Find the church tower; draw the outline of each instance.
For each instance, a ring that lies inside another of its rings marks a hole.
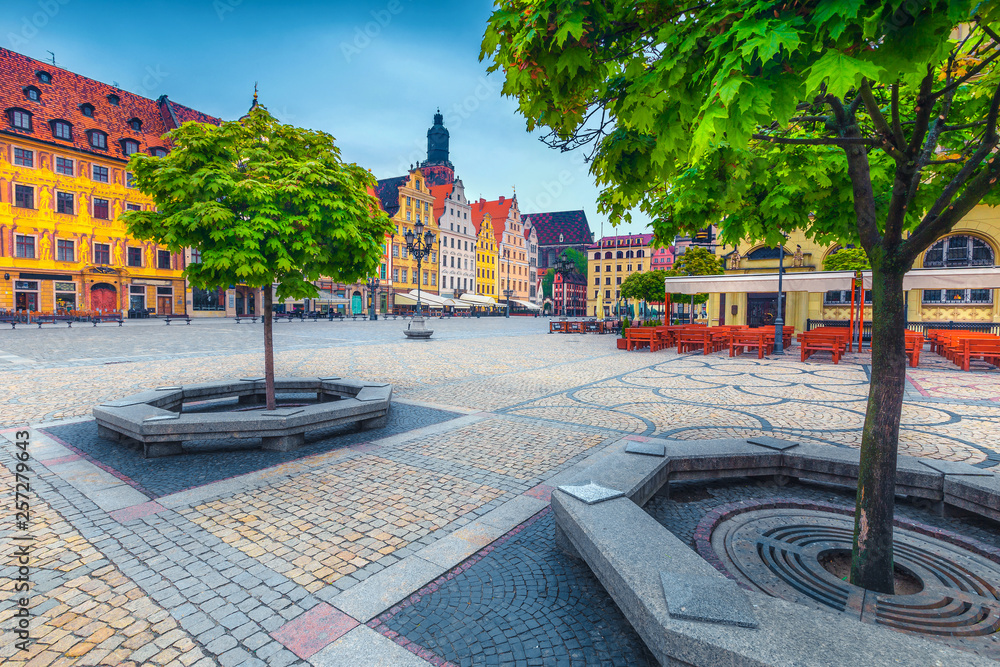
[[[419,165],[422,170],[428,185],[439,185],[454,183],[454,166],[449,160],[449,131],[444,127],[442,115],[439,110],[434,116],[434,123],[427,133],[427,160]]]

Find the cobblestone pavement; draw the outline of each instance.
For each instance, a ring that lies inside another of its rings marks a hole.
[[[16,609],[11,594],[0,598],[0,663],[14,665],[343,665],[510,664],[642,664],[649,657],[597,582],[551,548],[547,496],[580,463],[627,433],[689,439],[765,433],[838,446],[857,446],[866,404],[868,355],[852,354],[837,366],[820,357],[801,364],[795,355],[766,359],[617,351],[613,336],[547,334],[546,319],[433,320],[434,340],[421,342],[402,340],[403,321],[277,323],[276,372],[281,375],[331,375],[394,383],[391,425],[377,432],[327,432],[294,453],[216,450],[146,461],[133,452],[98,438],[89,412],[95,404],[151,387],[261,374],[260,325],[215,321],[166,326],[155,320],[121,326],[0,330],[0,437],[0,486],[13,489],[14,426],[31,423],[31,511],[27,532],[17,527],[9,511],[0,525],[0,591],[12,591],[15,536],[31,537],[31,652],[16,654],[11,632]],[[993,466],[1000,460],[1000,373],[983,367],[965,374],[927,352],[918,369],[909,369],[902,438],[903,452]],[[418,623],[422,613],[434,619],[435,632]]]

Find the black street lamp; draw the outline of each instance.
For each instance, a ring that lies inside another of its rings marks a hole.
[[[430,231],[423,232],[423,222],[418,221],[415,226],[415,230],[407,230],[404,234],[407,250],[417,261],[417,281],[418,300],[416,308],[416,317],[421,317],[421,286],[422,272],[421,268],[422,260],[430,255],[431,249],[435,240],[434,234]]]
[[[366,284],[368,291],[370,301],[369,312],[369,317],[370,321],[376,321],[378,318],[376,310],[376,300],[380,284],[380,278],[373,276],[367,279]]]
[[[783,286],[783,269],[784,241],[789,237],[783,233],[783,238],[782,242],[779,246],[779,261],[778,286],[777,311],[775,321],[775,342],[773,352],[776,355],[783,355]]]

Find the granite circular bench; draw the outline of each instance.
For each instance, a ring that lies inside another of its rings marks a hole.
[[[814,608],[740,587],[709,562],[710,555],[695,550],[646,513],[642,506],[655,495],[669,495],[670,482],[770,476],[781,485],[791,478],[853,488],[859,473],[859,450],[769,438],[672,441],[631,436],[593,457],[593,463],[552,492],[556,545],[570,556],[584,560],[662,665],[757,667],[764,665],[897,665],[902,655],[909,665],[996,665],[989,658],[861,620],[847,614]],[[896,492],[943,513],[951,507],[1000,521],[1000,475],[965,463],[898,456]]]
[[[100,437],[114,441],[139,443],[142,447],[144,456],[148,458],[182,454],[184,442],[220,439],[259,439],[263,450],[290,451],[303,446],[307,432],[353,423],[364,429],[382,428],[386,425],[392,390],[392,384],[367,383],[336,377],[275,378],[275,391],[287,393],[315,393],[317,403],[271,410],[252,410],[265,402],[264,378],[254,378],[158,388],[99,405],[93,411]],[[183,412],[184,403],[208,401],[236,397],[240,406],[252,409],[229,412]]]

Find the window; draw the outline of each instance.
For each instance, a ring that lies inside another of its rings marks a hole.
[[[40,71],[35,74],[40,83],[50,84],[52,79],[50,74],[44,71]]]
[[[131,189],[135,187],[134,182],[134,174],[130,172],[126,172],[126,187]]]
[[[411,200],[411,196],[406,196],[406,204],[407,206],[411,206],[412,202]]]
[[[627,264],[627,270],[631,272],[633,269],[633,265],[631,264]]]
[[[401,282],[406,283],[408,282],[407,275],[407,269],[403,268],[405,269],[401,269]]]
[[[994,262],[993,251],[987,243],[978,238],[964,235],[958,235],[945,238],[932,245],[925,255],[924,268],[941,267],[993,266]]]
[[[134,267],[142,267],[142,248],[134,247],[127,247],[127,266]]]
[[[165,250],[157,250],[157,269],[171,269],[171,255],[169,251]]]
[[[54,288],[56,305],[57,309],[64,310],[72,310],[76,309],[76,283],[72,282],[54,282]]]
[[[637,271],[641,272],[643,270],[643,266],[641,263],[637,265]]]
[[[14,164],[18,166],[33,167],[33,151],[20,148],[13,148]]]
[[[40,90],[32,86],[24,88],[24,92],[27,99],[37,102],[40,101]]]
[[[394,282],[399,282],[399,269],[394,267],[392,275],[392,278]]]
[[[57,242],[57,261],[71,262],[75,261],[75,242],[72,240],[59,239]]]
[[[125,155],[131,155],[139,151],[139,145],[137,141],[128,139],[122,141],[122,148]]]
[[[392,257],[399,257],[399,248],[400,248],[398,244],[394,244],[392,248]]]
[[[110,264],[110,245],[108,244],[94,243],[94,263],[100,265],[106,265]]]
[[[120,106],[120,99],[118,95],[114,94],[109,94],[107,97],[108,102],[113,106]]]
[[[387,273],[387,269],[386,264],[382,263],[380,269],[380,279],[385,280],[386,278]]]
[[[599,273],[601,269],[600,265],[595,265],[595,272]]]
[[[992,304],[992,289],[948,289],[946,290],[923,290],[922,302],[926,304]]]
[[[138,204],[130,203],[126,203],[125,207],[127,211],[140,211],[142,207]]]
[[[19,235],[15,235],[15,251],[16,257],[23,258],[35,258],[35,239],[33,236]]]
[[[190,252],[190,264],[196,264],[201,263],[201,258],[199,250],[191,249]]]
[[[747,260],[762,260],[779,259],[781,252],[780,248],[760,247],[750,252],[746,257]],[[784,252],[786,256],[790,254],[786,251]]]
[[[434,286],[436,285],[436,273],[431,273],[431,285]]]
[[[74,194],[65,192],[57,192],[56,198],[57,200],[57,212],[61,214],[73,215],[75,211],[74,202]]]
[[[74,175],[74,160],[61,157],[55,157],[55,170],[57,174],[72,176]]]
[[[619,285],[621,285],[622,281],[622,278],[620,277],[619,276],[616,280],[616,284]]]
[[[166,156],[166,150],[162,148],[157,147],[150,149],[150,154],[154,157],[162,158]]]
[[[107,148],[107,135],[100,131],[93,130],[88,132],[88,139],[90,146],[94,148],[105,149]]]
[[[611,283],[611,277],[609,276],[605,278],[605,285],[610,285]]]
[[[92,179],[97,182],[108,183],[109,181],[109,168],[96,165],[93,165]]]
[[[596,285],[600,285],[600,277],[595,277],[594,280],[594,284]]]
[[[605,290],[605,293],[604,298],[606,299],[610,299],[611,297],[611,291],[609,290]]]
[[[620,272],[622,269],[622,265],[616,265],[616,271]]]
[[[33,188],[29,186],[19,185],[15,185],[15,199],[14,204],[16,207],[34,209]]]
[[[407,221],[411,221],[411,211],[407,210],[406,213],[406,219]]]
[[[52,122],[52,126],[53,136],[58,139],[67,140],[72,140],[72,129],[70,124],[64,121],[57,120]]]
[[[29,131],[31,130],[31,114],[22,110],[15,109],[10,112],[10,117],[11,123],[14,128]]]
[[[109,201],[106,199],[94,198],[93,203],[93,217],[97,219],[109,219]]]
[[[851,295],[850,290],[833,290],[825,292],[824,301],[824,305],[830,305],[851,304]],[[865,304],[872,304],[872,294],[871,290],[865,290]],[[855,292],[855,303],[860,303],[860,288]]]
[[[88,103],[80,104],[80,110],[83,115],[87,117],[93,117],[94,113],[94,106]]]
[[[192,302],[194,310],[203,311],[217,311],[225,309],[225,290],[221,288],[211,289],[204,289],[196,288],[192,290]]]

